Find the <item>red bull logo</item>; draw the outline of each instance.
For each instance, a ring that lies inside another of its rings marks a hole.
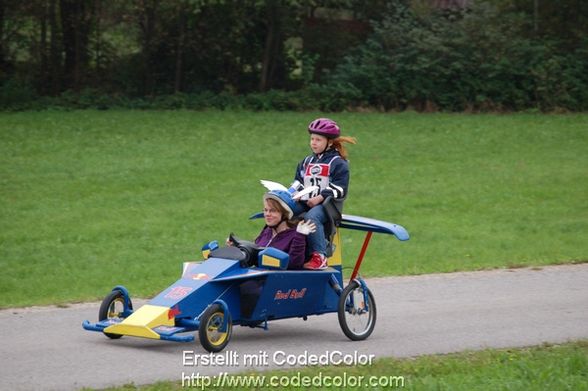
[[[304,297],[307,290],[306,288],[302,288],[301,290],[294,289],[290,289],[284,292],[280,290],[277,291],[274,296],[274,300],[286,300],[290,299],[294,300],[303,298]]]

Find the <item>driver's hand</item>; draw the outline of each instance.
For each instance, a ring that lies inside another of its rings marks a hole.
[[[297,226],[296,231],[306,236],[307,235],[316,231],[316,225],[310,220],[306,221],[301,221]]]
[[[225,242],[226,246],[232,246],[234,245],[233,241],[231,241],[228,237]]]

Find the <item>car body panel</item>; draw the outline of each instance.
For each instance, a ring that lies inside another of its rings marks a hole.
[[[209,306],[216,303],[229,312],[232,324],[257,325],[271,320],[336,312],[343,284],[340,228],[389,234],[401,240],[408,240],[408,232],[399,225],[352,215],[344,215],[333,239],[333,255],[328,258],[328,268],[324,270],[284,270],[283,259],[260,259],[258,266],[248,267],[240,260],[215,257],[215,251],[210,252],[211,257],[201,262],[185,262],[181,277],[135,312],[131,306],[128,292],[122,285],[113,288],[123,294],[125,306],[120,318],[114,317],[94,323],[83,321],[83,329],[113,334],[176,341],[192,341],[194,336],[181,334],[199,329],[201,316]]]

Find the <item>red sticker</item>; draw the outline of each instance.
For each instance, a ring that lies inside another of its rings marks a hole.
[[[176,286],[178,287],[173,287],[165,296],[165,298],[177,300],[183,298],[193,290],[191,287]]]
[[[176,317],[177,315],[181,314],[181,312],[178,305],[176,305],[168,311],[168,319],[172,319]]]
[[[329,165],[327,164],[309,164],[306,169],[305,176],[317,176],[328,177],[329,175]]]

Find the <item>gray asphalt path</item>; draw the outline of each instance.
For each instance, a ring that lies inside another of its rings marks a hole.
[[[101,388],[128,383],[143,384],[164,380],[181,380],[182,376],[195,374],[215,376],[220,373],[273,368],[291,368],[289,364],[281,365],[281,359],[305,354],[315,354],[319,360],[330,355],[331,361],[356,356],[367,360],[371,354],[376,358],[389,356],[402,357],[476,349],[527,346],[546,342],[555,343],[588,338],[588,264],[522,269],[369,279],[368,284],[374,293],[378,307],[378,317],[375,331],[367,341],[350,342],[340,330],[336,314],[311,317],[306,322],[300,319],[280,320],[269,324],[269,331],[239,327],[234,328],[232,340],[222,356],[231,365],[183,365],[184,351],[194,351],[190,358],[204,359],[207,355],[198,343],[176,343],[126,337],[112,341],[98,333],[84,331],[81,326],[82,319],[96,320],[99,303],[76,304],[66,308],[50,307],[0,310],[2,364],[0,368],[0,390],[70,390],[84,387]],[[245,361],[246,353],[260,361],[257,366]]]

